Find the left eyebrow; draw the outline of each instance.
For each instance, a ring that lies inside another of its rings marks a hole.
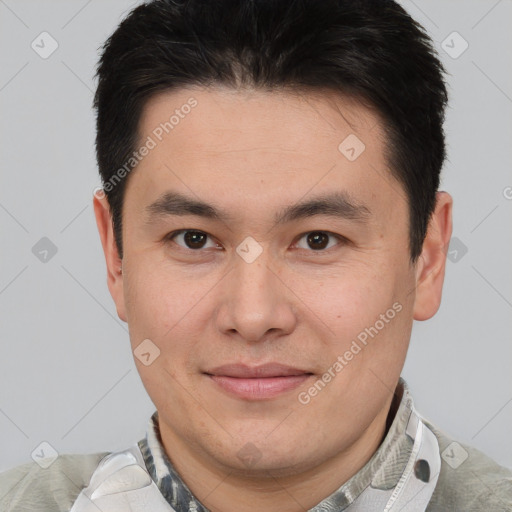
[[[274,218],[274,224],[279,225],[302,219],[321,215],[337,217],[361,223],[365,223],[371,216],[371,212],[365,205],[354,202],[345,192],[335,192],[329,194],[318,196],[312,199],[283,208]],[[165,193],[157,200],[145,208],[149,215],[148,223],[155,217],[168,216],[182,216],[191,215],[226,222],[230,222],[234,217],[218,207],[195,199],[178,192],[170,191]]]
[[[354,202],[345,192],[335,192],[329,194],[318,196],[310,200],[286,207],[275,217],[275,224],[284,224],[293,221],[320,215],[336,217],[361,223],[365,223],[371,216],[371,212],[365,205]]]

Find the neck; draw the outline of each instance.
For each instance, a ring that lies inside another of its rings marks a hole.
[[[303,512],[312,508],[334,492],[352,477],[369,461],[380,445],[387,431],[390,421],[391,397],[386,406],[357,440],[344,450],[314,466],[293,474],[284,476],[272,471],[255,474],[244,473],[237,469],[224,467],[214,461],[205,458],[204,453],[197,452],[186,442],[160,422],[160,429],[164,448],[177,472],[198,500],[212,512],[259,512],[263,510],[285,512]]]

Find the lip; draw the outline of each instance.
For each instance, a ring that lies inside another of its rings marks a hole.
[[[296,388],[313,375],[310,371],[275,363],[269,363],[258,366],[249,366],[241,364],[226,364],[205,372],[208,377],[225,392],[247,400],[262,400],[272,398]]]

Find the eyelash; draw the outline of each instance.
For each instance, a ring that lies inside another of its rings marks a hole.
[[[320,233],[325,234],[338,240],[339,244],[337,244],[342,246],[351,242],[348,239],[342,236],[328,231],[320,230],[313,230],[301,234],[297,239],[297,243],[306,235],[313,233]],[[165,237],[165,241],[175,243],[174,238],[179,235],[184,233],[191,232],[197,233],[205,235],[211,239],[211,235],[203,231],[192,229],[182,229],[170,233]],[[301,249],[299,250],[306,250],[307,252],[318,253],[326,253],[333,249],[332,247],[328,249],[311,250]],[[204,248],[196,249],[192,249],[180,246],[181,245],[176,244],[182,249],[186,251],[200,253]]]

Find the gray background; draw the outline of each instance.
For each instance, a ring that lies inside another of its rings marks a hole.
[[[154,407],[143,388],[130,352],[127,326],[118,319],[106,285],[105,265],[92,210],[92,192],[99,183],[94,155],[93,78],[99,47],[135,3],[121,0],[68,0],[54,1],[0,0],[0,101],[1,157],[0,220],[2,237],[0,275],[0,471],[31,460],[31,453],[44,440],[61,453],[84,453],[122,449],[141,438]],[[454,196],[454,235],[459,240],[451,246],[442,306],[432,321],[415,323],[411,347],[403,374],[412,389],[418,411],[451,435],[484,451],[503,465],[512,466],[512,342],[512,199],[512,150],[511,0],[403,1],[403,5],[430,32],[450,73],[451,104],[446,125],[449,155],[442,186]],[[49,32],[60,47],[45,60],[30,47],[43,30]],[[43,263],[31,250],[42,237],[48,237],[58,250]],[[441,48],[445,39],[455,54],[463,48],[455,30],[470,44],[466,51],[455,59]]]

